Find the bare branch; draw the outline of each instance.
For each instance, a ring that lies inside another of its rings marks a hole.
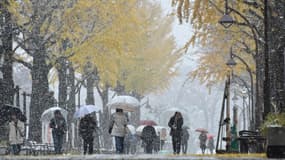
[[[14,61],[19,63],[23,65],[29,69],[32,70],[32,66],[33,68],[32,64],[31,64],[20,59],[18,59],[14,57],[13,58]]]

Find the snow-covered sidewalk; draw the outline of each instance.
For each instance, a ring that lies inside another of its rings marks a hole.
[[[256,156],[236,156],[238,157],[232,156],[232,155],[228,157],[226,156],[210,156],[190,155],[179,155],[181,156],[168,155],[164,154],[164,155],[157,154],[149,155],[144,154],[136,155],[121,155],[101,154],[90,155],[86,156],[80,155],[70,155],[54,156],[56,155],[50,156],[4,156],[0,157],[0,160],[83,160],[81,159],[88,160],[139,160],[170,160],[174,159],[183,160],[215,160],[219,159],[228,160],[240,159],[247,160],[258,160],[267,159],[264,157]]]

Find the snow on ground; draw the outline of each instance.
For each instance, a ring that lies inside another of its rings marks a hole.
[[[191,155],[180,155],[180,156],[156,154],[150,155],[143,154],[137,155],[123,155],[99,154],[97,155],[84,156],[82,155],[73,155],[53,156],[6,156],[0,157],[0,160],[82,160],[80,159],[87,160],[116,160],[170,160],[174,159],[183,160],[216,160],[220,159],[225,160],[233,160],[237,159],[248,160],[258,160],[267,159],[263,156],[259,156],[259,155],[254,156],[244,155],[237,155],[235,156],[231,155],[227,156],[216,156],[218,155],[211,156]]]

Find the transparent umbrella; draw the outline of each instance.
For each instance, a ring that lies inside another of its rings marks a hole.
[[[68,113],[65,109],[58,107],[52,107],[48,109],[43,112],[41,116],[41,121],[50,121],[53,117],[54,119],[54,112],[57,110],[59,110],[65,119],[67,119],[67,115]]]
[[[99,112],[100,110],[100,108],[94,105],[83,105],[85,106],[81,106],[74,114],[74,118],[81,118],[88,114],[95,112]]]
[[[131,96],[118,96],[114,98],[108,103],[108,105],[110,108],[111,109],[123,109],[124,111],[133,112],[137,109],[140,105],[139,101],[135,98]]]

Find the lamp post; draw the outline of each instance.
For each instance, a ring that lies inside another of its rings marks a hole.
[[[224,14],[219,21],[220,24],[226,28],[228,28],[234,23],[234,19],[229,15],[228,6],[228,1],[226,0],[225,3],[225,12]]]
[[[229,1],[225,0],[225,8],[228,14],[227,14],[230,18],[227,19],[233,19],[229,14],[229,12],[233,12],[238,15],[241,19],[243,19],[245,23],[240,23],[244,26],[245,26],[249,27],[252,33],[255,44],[255,53],[256,59],[255,57],[256,63],[256,85],[256,104],[254,107],[254,103],[252,100],[252,108],[256,107],[256,114],[252,123],[256,123],[252,126],[257,127],[259,127],[261,122],[261,112],[263,104],[266,106],[266,104],[270,103],[266,98],[268,99],[268,93],[269,95],[268,86],[269,82],[268,77],[269,79],[268,72],[268,62],[265,57],[265,66],[264,71],[265,75],[265,79],[263,82],[263,78],[261,72],[262,72],[262,68],[263,63],[261,58],[262,58],[259,54],[259,42],[260,42],[258,37],[262,37],[256,26],[250,23],[246,16],[245,16],[235,9],[228,6],[227,2]],[[226,19],[222,17],[219,22],[221,24],[226,28],[223,24],[227,24],[230,26],[235,23],[240,24],[234,21],[229,21]],[[260,95],[261,91],[260,92],[261,87],[260,84],[264,82],[264,98]],[[249,5],[253,5],[257,7],[256,3],[249,1],[244,1],[244,3]],[[268,12],[267,11],[267,0],[264,0],[264,6],[265,4],[264,13]],[[266,15],[264,19],[266,25],[267,20]],[[267,55],[269,54],[266,55],[267,51],[264,56],[269,56]],[[264,42],[267,44],[267,41]],[[262,102],[263,98],[264,102]],[[253,89],[252,92],[253,94]]]
[[[246,92],[244,89],[242,92],[243,106],[242,115],[243,113],[243,122],[244,120],[243,125],[243,130],[246,130],[246,114],[245,113],[246,101],[247,95],[246,97]]]
[[[238,76],[234,74],[233,75],[233,80],[232,82],[242,86],[243,87],[244,87],[240,94],[243,100],[243,103],[242,112],[244,124],[243,125],[243,130],[247,129],[246,128],[246,121],[249,122],[250,122],[251,118],[251,108],[249,107],[251,103],[250,100],[251,100],[250,96],[251,98],[251,93],[249,92],[251,92],[248,86],[247,82]],[[246,107],[247,109],[247,114],[248,120],[246,120]],[[246,100],[248,96],[248,103],[249,105],[246,104]],[[248,128],[251,128],[252,127],[250,123],[248,124],[250,127]],[[237,81],[239,81],[243,84],[241,84]]]
[[[233,103],[233,122],[234,126],[238,127],[237,126],[238,121],[237,118],[237,109],[238,109],[237,105],[237,101],[239,100],[236,94],[236,92],[234,92],[234,95],[232,99]]]
[[[227,63],[228,66],[232,67],[232,68],[236,66],[237,64],[234,59],[235,58],[236,58],[242,62],[246,67],[247,72],[249,73],[250,79],[251,85],[250,83],[251,91],[250,97],[251,101],[251,107],[250,105],[251,109],[252,113],[251,112],[252,116],[252,122],[254,122],[254,118],[253,120],[254,114],[254,101],[253,94],[254,96],[253,89],[254,91],[253,86],[254,84],[253,79],[253,75],[251,70],[249,66],[244,59],[243,59],[239,56],[233,53],[232,48],[231,46],[230,54],[230,58]],[[253,129],[252,127],[251,129]]]

